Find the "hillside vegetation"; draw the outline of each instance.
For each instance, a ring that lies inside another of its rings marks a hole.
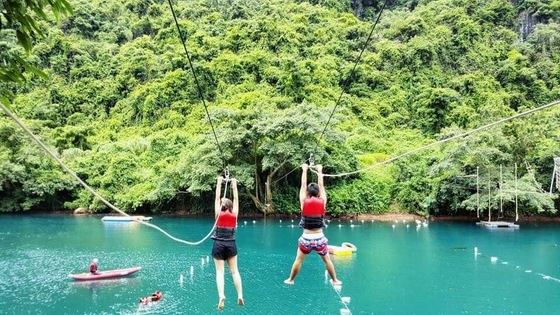
[[[364,168],[433,142],[560,99],[560,0],[509,1],[505,0],[444,0],[392,1],[383,14],[349,84],[344,84],[379,12],[383,1],[299,0],[202,0],[174,2],[177,14],[221,149],[217,146],[166,0],[71,0],[74,13],[56,22],[38,22],[45,35],[34,43],[28,56],[17,46],[15,32],[3,28],[0,33],[1,56],[18,55],[50,76],[49,80],[25,71],[26,83],[0,83],[0,87],[13,109],[78,175],[115,205],[129,212],[175,212],[210,213],[214,182],[226,162],[232,175],[240,180],[244,212],[290,213],[299,211],[297,195],[301,171],[296,168],[311,155],[330,175]],[[499,208],[501,199],[505,213],[511,216],[515,208],[515,164],[518,168],[519,208],[523,214],[554,213],[560,206],[557,200],[539,192],[549,189],[555,156],[560,156],[560,105],[415,154],[352,176],[326,179],[331,215],[401,211],[424,214],[475,214],[478,199],[482,207]],[[107,210],[29,140],[8,117],[1,116],[0,127],[0,211],[55,210],[86,207],[95,211]],[[503,195],[498,194],[499,166],[503,165]],[[343,96],[328,126],[329,117],[341,92]],[[478,167],[480,192],[477,200],[476,177]]]

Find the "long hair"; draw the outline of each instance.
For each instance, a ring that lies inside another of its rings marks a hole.
[[[225,211],[227,210],[231,212],[232,212],[233,207],[233,203],[230,199],[226,198],[222,198],[221,207],[221,211]]]

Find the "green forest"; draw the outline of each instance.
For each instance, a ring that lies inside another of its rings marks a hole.
[[[210,125],[167,0],[42,0],[38,1],[6,0],[0,6],[0,99],[83,180],[116,206],[130,213],[211,213],[215,179],[227,167],[240,186],[241,213],[284,215],[299,212],[298,194],[301,171],[298,167],[313,154],[314,163],[323,165],[325,174],[338,174],[368,168],[362,173],[324,179],[329,198],[328,212],[334,216],[374,213],[403,212],[424,215],[476,215],[477,208],[503,209],[506,216],[514,216],[517,197],[520,216],[555,215],[560,206],[558,188],[549,194],[554,166],[553,158],[560,156],[560,105],[385,163],[383,162],[407,152],[560,99],[560,0],[394,0],[387,3],[357,66],[351,71],[385,2],[381,0],[212,0],[174,1],[174,7],[212,123]],[[0,212],[61,211],[84,207],[93,212],[108,212],[108,208],[89,193],[33,143],[7,115],[0,115]]]

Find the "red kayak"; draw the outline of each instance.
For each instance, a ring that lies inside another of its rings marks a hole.
[[[122,277],[130,275],[135,273],[142,269],[139,267],[132,267],[132,268],[113,270],[102,271],[97,274],[86,273],[78,274],[72,274],[69,276],[75,280],[83,281],[92,280],[106,279]]]

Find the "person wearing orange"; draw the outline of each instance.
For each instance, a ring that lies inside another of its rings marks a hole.
[[[298,247],[296,257],[291,270],[289,278],[284,281],[285,284],[294,284],[294,280],[299,272],[307,254],[312,251],[316,251],[322,259],[334,285],[339,285],[343,283],[337,279],[335,269],[328,253],[328,240],[325,236],[322,229],[325,226],[324,221],[324,216],[326,211],[327,195],[324,187],[322,169],[321,165],[315,166],[318,176],[318,183],[311,183],[307,186],[307,172],[309,168],[308,164],[303,164],[301,181],[300,194],[301,218],[299,226],[304,229],[302,235],[298,241]]]
[[[227,198],[220,198],[222,184],[224,179],[218,176],[216,188],[215,205],[215,215],[217,219],[216,228],[212,238],[214,242],[212,250],[212,256],[215,262],[217,291],[219,296],[218,309],[222,311],[226,298],[224,292],[224,268],[226,261],[232,276],[235,288],[237,292],[239,305],[244,305],[241,277],[238,270],[237,261],[237,248],[235,240],[235,230],[237,226],[237,221],[239,209],[237,183],[237,179],[231,179],[231,185],[233,193],[233,201]]]

